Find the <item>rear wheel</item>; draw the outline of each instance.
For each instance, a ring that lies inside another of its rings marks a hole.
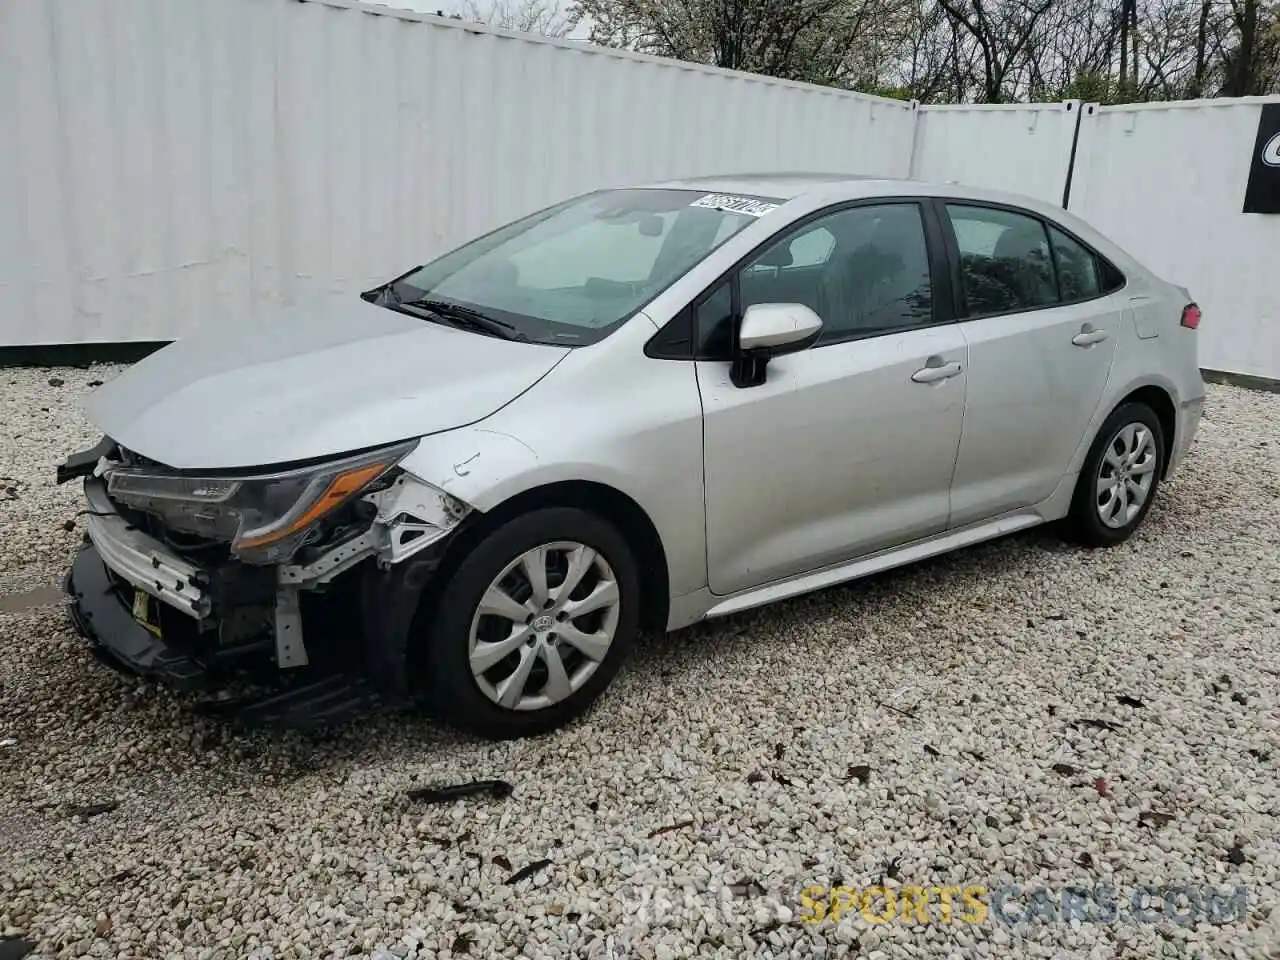
[[[1079,475],[1069,518],[1072,531],[1081,542],[1093,546],[1110,546],[1126,540],[1144,519],[1155,497],[1164,465],[1164,440],[1158,416],[1143,403],[1127,403],[1118,408],[1107,418],[1095,439]]]
[[[639,571],[629,546],[611,523],[576,508],[546,508],[516,517],[487,535],[458,566],[439,595],[427,637],[426,680],[431,707],[449,724],[497,740],[525,736],[557,728],[587,710],[618,670],[638,630]]]

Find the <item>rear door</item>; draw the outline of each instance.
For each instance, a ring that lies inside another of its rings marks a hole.
[[[960,328],[967,343],[969,360],[966,409],[951,496],[951,527],[961,526],[1038,503],[1048,497],[1059,484],[1102,398],[1119,338],[1132,323],[1124,298],[1106,291],[1108,277],[1100,258],[1076,239],[1029,212],[1001,206],[947,200],[939,205],[960,290]]]

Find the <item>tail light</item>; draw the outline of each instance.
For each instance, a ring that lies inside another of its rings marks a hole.
[[[1197,304],[1193,302],[1186,305],[1183,309],[1181,317],[1181,325],[1192,330],[1198,329],[1201,319],[1201,311]]]

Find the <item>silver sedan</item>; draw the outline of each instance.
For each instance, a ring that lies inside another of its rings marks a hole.
[[[426,705],[454,725],[494,738],[554,729],[585,710],[616,674],[638,631],[676,629],[1055,520],[1091,546],[1119,544],[1137,528],[1194,437],[1204,398],[1196,345],[1200,311],[1186,290],[1161,279],[1067,211],[1022,197],[921,182],[801,174],[712,178],[592,192],[529,215],[362,294],[291,306],[278,316],[237,318],[161,349],[97,391],[86,406],[105,438],[60,467],[61,480],[83,476],[90,507],[88,537],[67,578],[81,632],[121,667],[176,683],[203,684],[250,675],[262,690],[230,711],[244,719],[324,723],[342,718],[372,700]]]

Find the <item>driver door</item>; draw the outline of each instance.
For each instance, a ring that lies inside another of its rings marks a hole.
[[[705,487],[709,585],[714,594],[726,595],[851,559],[944,531],[948,525],[950,486],[960,439],[966,387],[966,344],[951,315],[941,263],[941,246],[917,202],[897,201],[849,206],[795,227],[694,305],[700,358],[695,365],[704,408]],[[772,358],[762,384],[738,388],[730,381],[731,343],[744,309],[759,302],[802,302],[814,309],[825,325],[813,345]]]

